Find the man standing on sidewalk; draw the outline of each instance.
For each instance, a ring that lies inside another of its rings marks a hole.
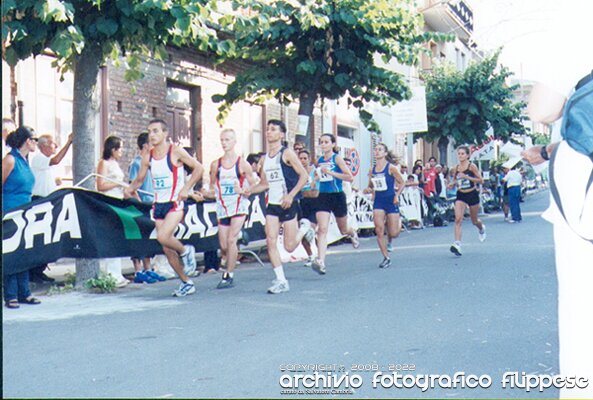
[[[509,203],[511,214],[511,220],[508,222],[512,223],[521,222],[522,219],[520,207],[521,191],[522,176],[515,166],[509,171],[503,179],[507,184],[508,191]]]
[[[72,143],[73,135],[71,132],[66,143],[56,154],[57,146],[52,135],[46,133],[38,138],[38,146],[39,152],[36,152],[30,161],[31,169],[35,178],[35,182],[32,193],[32,200],[48,196],[51,193],[56,190],[61,183],[61,179],[56,174],[55,168],[63,159],[67,153]],[[30,269],[30,281],[39,283],[44,282],[54,282],[53,278],[47,276],[44,272],[48,265],[46,264]]]
[[[149,168],[152,174],[155,200],[153,210],[158,242],[163,246],[163,250],[170,264],[182,281],[178,290],[174,291],[173,296],[180,297],[195,293],[195,287],[193,281],[184,273],[184,265],[188,270],[195,271],[195,248],[190,245],[183,245],[174,235],[175,231],[182,220],[187,209],[186,201],[190,191],[201,178],[203,173],[203,166],[182,148],[167,142],[168,127],[165,121],[160,119],[153,119],[148,126],[149,140],[153,147],[151,151],[143,156],[140,170],[137,177],[125,190],[125,197],[133,197],[144,180]],[[192,170],[191,177],[185,182],[183,164]]]

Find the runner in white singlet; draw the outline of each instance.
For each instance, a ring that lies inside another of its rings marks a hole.
[[[256,183],[252,173],[252,169],[248,162],[237,155],[234,149],[236,142],[236,133],[231,129],[224,129],[219,136],[222,148],[225,153],[221,158],[212,162],[210,169],[211,192],[214,192],[217,204],[218,234],[221,251],[226,258],[226,271],[218,285],[218,289],[233,287],[234,271],[238,255],[237,240],[243,226],[249,207],[249,187],[253,187]]]
[[[262,171],[260,175],[262,181],[252,188],[251,193],[258,193],[268,189],[268,202],[266,216],[266,233],[268,252],[276,278],[272,286],[268,289],[268,293],[275,294],[289,291],[289,286],[285,276],[280,255],[277,246],[280,227],[283,226],[283,244],[287,252],[293,252],[305,235],[312,240],[314,236],[314,232],[309,224],[303,224],[297,229],[298,201],[300,191],[307,182],[308,174],[300,162],[297,155],[291,150],[283,147],[281,142],[286,132],[286,126],[282,121],[269,119],[266,132],[268,153],[264,156]]]
[[[183,148],[167,143],[168,128],[166,122],[157,118],[150,122],[148,126],[149,139],[153,147],[152,151],[142,157],[140,170],[136,178],[125,191],[126,197],[134,197],[136,190],[141,186],[149,167],[152,173],[155,198],[153,213],[157,235],[157,239],[162,246],[165,254],[170,264],[182,281],[179,289],[174,292],[173,296],[185,296],[195,292],[194,283],[188,277],[183,267],[189,272],[193,272],[196,267],[194,246],[184,245],[173,234],[183,218],[189,192],[202,177],[203,169],[202,165],[188,154]],[[184,164],[192,170],[191,177],[184,183]]]

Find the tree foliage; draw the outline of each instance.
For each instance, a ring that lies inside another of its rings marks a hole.
[[[247,99],[260,103],[274,97],[284,105],[299,99],[299,115],[311,116],[315,102],[319,99],[336,99],[346,96],[348,103],[359,109],[361,120],[376,131],[378,126],[372,122],[372,115],[364,109],[365,103],[372,102],[389,105],[411,96],[405,77],[377,63],[379,57],[385,64],[393,60],[404,65],[416,65],[423,43],[431,39],[442,40],[449,36],[422,32],[422,19],[409,0],[233,0],[233,8],[238,12],[220,19],[222,29],[232,33],[231,42],[236,52],[231,58],[247,60],[252,66],[237,76],[224,95],[215,96],[214,100],[222,103],[219,118],[223,120],[233,103]]]
[[[210,17],[210,11],[206,0],[49,0],[2,0],[2,39],[6,46],[3,57],[9,65],[14,65],[21,60],[50,50],[56,57],[56,65],[63,71],[73,69],[75,60],[86,47],[95,46],[99,48],[99,62],[104,63],[108,58],[117,59],[121,54],[128,57],[128,79],[135,79],[141,77],[139,56],[149,54],[157,59],[166,60],[166,45],[197,45],[204,50],[217,44],[215,31],[206,25]]]
[[[458,71],[448,63],[437,64],[429,75],[424,76],[426,84],[428,131],[417,135],[430,142],[448,143],[449,138],[457,144],[481,144],[487,139],[486,132],[491,126],[497,139],[507,140],[513,134],[525,134],[525,128],[522,123],[522,110],[526,104],[513,101],[513,92],[518,86],[508,86],[505,81],[513,74],[505,67],[498,68],[499,52],[477,63],[473,63],[463,72]]]

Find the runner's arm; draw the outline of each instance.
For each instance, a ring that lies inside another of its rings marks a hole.
[[[337,154],[336,159],[336,163],[339,167],[341,169],[342,173],[338,173],[333,171],[327,171],[326,173],[344,181],[351,182],[353,182],[354,179],[351,172],[343,158]]]
[[[180,147],[175,146],[173,153],[176,157],[172,157],[174,162],[175,158],[180,161],[191,169],[192,173],[189,180],[185,184],[179,193],[178,199],[182,201],[186,200],[189,196],[189,192],[196,184],[202,177],[204,169],[201,163],[187,153],[187,151]]]
[[[397,191],[395,195],[394,202],[394,203],[398,203],[399,201],[399,197],[406,186],[402,176],[401,175],[398,169],[395,165],[390,165],[390,172],[392,176],[394,176],[397,186]]]

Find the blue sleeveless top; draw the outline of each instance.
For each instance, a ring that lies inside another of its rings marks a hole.
[[[376,165],[372,170],[372,174],[371,178],[375,194],[375,200],[381,200],[385,199],[391,201],[395,195],[395,190],[394,186],[395,182],[395,178],[389,173],[390,164],[388,162],[385,167],[382,171],[378,172],[376,170]]]
[[[329,170],[333,172],[340,173],[344,173],[337,164],[336,161],[337,154],[334,153],[330,160],[325,160],[323,156],[319,158],[318,163],[318,170],[320,185],[319,193],[337,193],[343,191],[342,186],[342,180],[330,175],[321,173],[321,167],[325,167]]]
[[[18,150],[13,148],[9,153],[14,157],[15,161],[14,168],[8,176],[2,189],[3,200],[2,209],[3,213],[8,210],[31,202],[33,186],[34,186],[35,180],[33,173],[28,162],[21,154]]]

